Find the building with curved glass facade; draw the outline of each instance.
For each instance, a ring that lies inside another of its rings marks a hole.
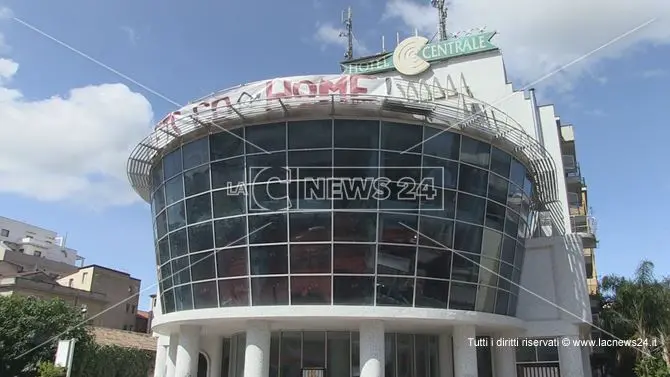
[[[498,50],[472,55],[468,61],[435,64],[424,76],[407,78],[393,71],[366,76],[317,76],[274,79],[235,88],[198,101],[167,116],[134,151],[128,165],[130,180],[137,192],[152,205],[160,304],[152,329],[159,338],[156,377],[252,377],[499,377],[535,370],[567,376],[583,375],[589,366],[580,347],[559,347],[546,339],[580,339],[590,316],[586,291],[573,254],[579,251],[581,239],[568,233],[563,212],[566,202],[561,162],[552,143],[558,137],[552,108],[538,106],[521,92],[498,110],[489,105],[492,96],[512,89],[498,73],[503,61]],[[474,76],[468,71],[479,74],[461,89],[440,83]]]

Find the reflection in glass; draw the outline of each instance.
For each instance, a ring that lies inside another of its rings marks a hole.
[[[327,377],[350,377],[350,363],[351,359],[350,350],[350,334],[347,332],[327,332]]]
[[[243,194],[231,189],[232,190],[221,190],[212,192],[213,200],[213,207],[214,217],[216,218],[239,215],[246,213],[246,199]]]
[[[214,161],[226,158],[238,156],[242,155],[244,152],[244,133],[243,135],[244,128],[238,128],[236,129],[217,133],[210,136],[210,155],[211,161]]]
[[[378,121],[335,119],[334,124],[334,144],[335,148],[348,148],[371,149],[378,149],[379,143],[379,133],[380,121]]]
[[[218,307],[218,300],[217,285],[215,281],[208,281],[210,282],[205,282],[193,284],[194,308],[195,309],[215,308]]]
[[[414,340],[412,335],[408,334],[397,334],[397,351],[396,355],[397,359],[397,372],[398,376],[410,376],[414,375]]]
[[[333,281],[333,305],[373,305],[374,299],[374,277],[370,276],[334,276]]]
[[[377,213],[360,213],[334,212],[334,240],[337,241],[362,242],[375,242],[376,238],[377,217]]]
[[[305,149],[328,148],[332,147],[332,120],[326,120],[294,121],[288,123],[288,149]]]
[[[331,240],[331,212],[317,212],[315,213],[294,213],[290,214],[290,222],[289,226],[290,232],[290,242],[306,242],[329,241]]]
[[[492,147],[491,152],[491,164],[490,168],[492,172],[496,173],[505,178],[509,177],[509,173],[510,169],[511,159],[510,155],[497,148]]]
[[[377,305],[384,306],[393,306],[410,307],[413,305],[414,279],[394,277],[378,277],[377,282]]]
[[[176,311],[190,310],[193,309],[193,302],[192,289],[191,285],[184,285],[173,288],[175,299],[175,307]]]
[[[220,250],[216,252],[217,268],[218,276],[222,278],[229,277],[244,276],[248,274],[248,267],[247,258],[248,252],[246,247]]]
[[[460,220],[476,224],[483,224],[486,206],[486,201],[485,199],[466,194],[460,193],[458,194],[457,219]]]
[[[235,218],[230,218],[214,221],[216,247],[221,248],[246,244],[247,240],[246,233],[246,217],[233,217]]]
[[[451,248],[453,245],[454,222],[440,219],[425,217],[421,217],[419,231],[419,244],[442,249],[447,248]]]
[[[377,274],[396,275],[413,275],[415,270],[416,247],[393,246],[387,245],[379,245],[378,251],[377,270]]]
[[[286,122],[278,122],[278,123],[258,125],[245,128],[246,149],[246,153],[264,153],[286,149]]]
[[[171,152],[164,157],[163,160],[164,178],[168,179],[174,176],[182,171],[182,162],[181,149],[176,149],[175,151]]]
[[[381,126],[381,149],[388,150],[392,150],[404,152],[421,153],[422,144],[422,136],[423,130],[421,126],[409,124],[386,122],[382,121]]]
[[[421,279],[417,278],[416,281],[416,294],[415,307],[434,308],[447,308],[447,303],[449,291],[449,281]]]
[[[280,357],[280,376],[293,377],[299,377],[301,368],[302,344],[301,340],[303,335],[299,332],[281,332]]]
[[[220,307],[249,306],[249,286],[248,279],[244,279],[218,280],[219,293]]]
[[[277,305],[288,305],[288,278],[284,277],[260,277],[251,279],[252,297],[252,306]]]
[[[303,332],[302,361],[303,368],[324,367],[326,366],[325,344],[326,343],[325,332],[311,332],[307,331]]]
[[[188,223],[192,224],[211,219],[212,218],[211,205],[211,197],[209,193],[190,198],[186,200],[186,211]]]
[[[214,246],[213,235],[212,222],[208,222],[188,227],[189,248],[189,252],[193,253],[198,251],[212,249]]]
[[[271,215],[257,215],[248,217],[249,237],[249,244],[274,243],[287,242],[287,233],[286,214],[273,214]]]
[[[477,285],[454,282],[452,282],[451,285],[449,300],[449,308],[459,310],[469,310],[471,311],[475,309],[475,305],[477,289]]]
[[[320,304],[329,305],[331,302],[331,276],[293,276],[291,279],[291,305],[316,305]]]
[[[333,273],[356,274],[373,274],[375,270],[375,255],[376,245],[349,244],[335,244],[333,251]]]
[[[188,254],[188,247],[187,242],[186,229],[182,229],[177,231],[176,231],[169,234],[169,238],[170,248],[171,257],[174,258]]]
[[[184,207],[184,202],[179,202],[167,208],[168,231],[172,231],[182,227],[186,225],[186,221]]]
[[[250,270],[252,275],[261,275],[284,274],[288,273],[288,264],[287,245],[278,245],[276,246],[269,246],[249,247],[250,262]]]
[[[238,157],[230,159],[211,163],[211,173],[212,187],[213,189],[233,187],[245,182],[245,172],[244,157]]]
[[[183,180],[181,175],[180,175],[173,178],[166,182],[165,186],[166,204],[170,205],[180,200],[184,197],[184,193]]]
[[[424,135],[423,154],[428,155],[455,160],[458,160],[460,148],[460,135],[431,127],[424,127]]]
[[[291,266],[290,270],[292,274],[307,273],[330,273],[331,257],[331,246],[322,244],[304,244],[300,245],[290,245],[290,256]]]
[[[210,189],[210,169],[209,165],[206,165],[193,169],[184,172],[184,184],[185,196],[189,196],[204,192]]]
[[[416,244],[418,236],[416,231],[418,228],[418,217],[410,215],[385,213],[381,213],[379,219],[379,226],[380,232],[379,241],[382,242],[400,244]]]
[[[460,156],[462,161],[485,168],[489,168],[490,154],[490,145],[474,139],[463,136],[461,142],[461,147]]]
[[[443,249],[435,249],[419,248],[418,252],[417,269],[417,276],[422,276],[426,277],[447,279],[450,277],[451,261],[451,251]]]
[[[488,171],[462,164],[460,165],[459,186],[459,190],[481,196],[485,196],[487,192]]]
[[[215,269],[215,265],[216,261],[214,256],[214,252],[206,252],[204,253],[194,254],[190,256],[191,272],[193,282],[194,281],[213,279],[216,277]]]

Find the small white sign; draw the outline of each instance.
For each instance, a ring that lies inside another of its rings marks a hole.
[[[54,364],[59,367],[66,368],[67,370],[67,374],[69,377],[72,364],[75,341],[73,338],[69,340],[59,340]]]

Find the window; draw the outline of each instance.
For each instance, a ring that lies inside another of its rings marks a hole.
[[[69,287],[73,287],[73,285],[74,279],[70,278],[72,279],[69,279],[68,285]]]
[[[136,311],[136,305],[132,305],[131,309],[131,313],[133,313],[133,315]]]
[[[1,229],[0,232],[0,236],[4,237],[8,237],[9,235],[9,230],[7,229]]]
[[[123,330],[126,331],[127,331],[128,327],[127,325],[123,325]]]
[[[39,257],[41,257],[41,251],[34,251],[34,256]]]
[[[130,304],[126,304],[126,313],[130,312]]]
[[[87,275],[88,277],[88,272],[84,272],[82,275],[82,283],[85,283],[86,281]]]

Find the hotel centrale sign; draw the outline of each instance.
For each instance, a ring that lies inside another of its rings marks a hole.
[[[441,61],[456,57],[469,55],[481,52],[494,50],[498,47],[489,42],[497,32],[487,32],[430,43],[427,38],[420,36],[411,37],[400,42],[394,51],[385,54],[350,62],[341,63],[343,73],[348,74],[361,75],[377,73],[395,69],[402,74],[410,76],[419,74],[427,70],[432,62]]]

